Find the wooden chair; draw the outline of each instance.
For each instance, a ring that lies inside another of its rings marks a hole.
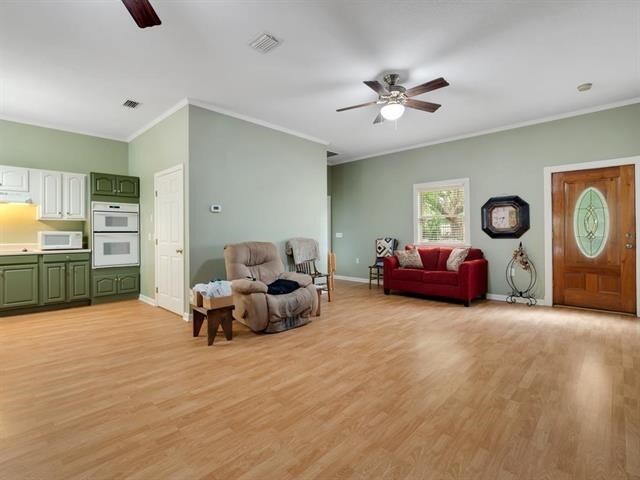
[[[376,254],[376,260],[374,264],[369,266],[369,289],[372,289],[372,280],[376,280],[378,288],[380,285],[380,279],[383,275],[384,263],[384,258],[393,255],[393,254],[397,247],[398,243],[397,239],[389,237],[379,238],[375,240]]]
[[[299,264],[295,264],[295,272],[302,273],[311,276],[313,284],[315,285],[317,279],[326,278],[326,289],[328,293],[328,300],[331,301],[334,284],[335,260],[335,253],[330,251],[328,258],[328,273],[323,273],[318,270],[314,259]]]
[[[336,257],[335,252],[329,252],[328,257],[328,270],[327,268],[328,274],[327,279],[328,301],[330,302],[332,298],[332,294],[334,290],[335,286],[334,282],[334,278],[336,267]]]

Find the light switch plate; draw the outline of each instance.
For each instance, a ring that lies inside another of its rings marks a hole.
[[[337,237],[335,238],[343,238],[343,233],[340,232],[336,232],[335,236]]]

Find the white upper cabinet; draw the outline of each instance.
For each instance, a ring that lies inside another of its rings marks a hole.
[[[62,174],[58,172],[46,171],[40,171],[40,200],[38,208],[38,219],[43,220],[61,220],[63,217],[62,190]]]
[[[82,174],[64,173],[49,171],[40,171],[40,187],[38,203],[38,220],[86,220],[86,180],[87,176]]]
[[[24,168],[5,166],[0,166],[0,190],[4,191],[25,192],[29,192],[29,170]]]
[[[66,172],[63,176],[63,215],[66,220],[85,220],[86,214],[86,175],[78,174],[68,174]]]

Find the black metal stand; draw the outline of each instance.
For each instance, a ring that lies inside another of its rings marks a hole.
[[[527,256],[521,242],[518,248],[514,252],[512,258],[509,262],[506,269],[506,280],[511,292],[506,299],[507,303],[513,304],[517,302],[517,297],[526,300],[528,306],[533,306],[537,304],[534,292],[535,286],[537,282],[537,274],[534,263]],[[528,285],[524,288],[519,287],[515,281],[515,268],[521,269],[530,274]]]

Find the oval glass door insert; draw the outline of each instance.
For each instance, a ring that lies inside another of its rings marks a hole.
[[[593,187],[587,187],[580,195],[576,203],[574,215],[574,233],[577,245],[582,254],[589,258],[595,258],[604,250],[608,238],[609,230],[609,214],[608,205],[605,198],[599,190]]]

